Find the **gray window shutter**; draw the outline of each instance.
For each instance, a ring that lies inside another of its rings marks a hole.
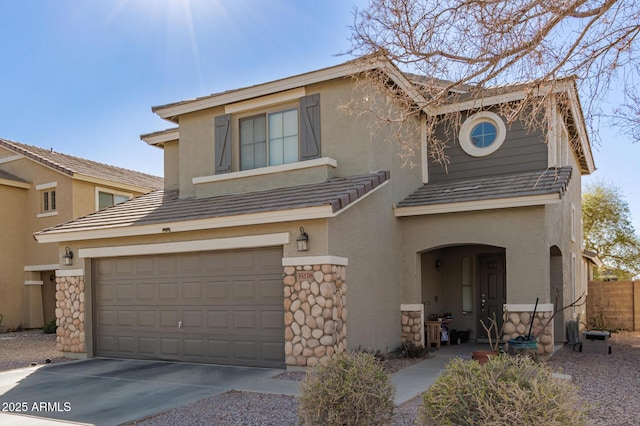
[[[301,116],[300,135],[300,160],[306,160],[319,158],[321,154],[320,119],[320,94],[314,94],[300,99],[300,112]]]
[[[215,174],[226,173],[231,172],[231,132],[230,130],[231,114],[227,114],[215,117]]]

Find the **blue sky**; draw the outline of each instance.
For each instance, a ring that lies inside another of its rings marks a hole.
[[[320,1],[278,0],[23,0],[3,3],[0,15],[0,49],[3,58],[0,68],[0,137],[162,176],[162,150],[145,145],[138,135],[174,126],[151,113],[151,107],[289,76],[341,63],[351,58],[337,55],[348,50],[353,5],[363,6],[367,1],[324,0]],[[598,172],[583,180],[586,184],[602,178],[622,187],[632,212],[636,230],[640,230],[640,189],[634,177],[640,156],[640,144],[633,144],[615,130],[602,126],[601,130],[602,146],[593,147]]]

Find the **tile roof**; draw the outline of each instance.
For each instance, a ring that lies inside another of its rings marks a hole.
[[[369,174],[332,179],[321,183],[303,185],[239,194],[233,194],[201,198],[179,198],[177,190],[166,191],[160,190],[149,193],[71,221],[46,229],[38,234],[95,230],[119,227],[181,222],[230,216],[323,206],[329,206],[333,213],[346,207],[389,179],[389,171],[380,171]]]
[[[463,202],[550,194],[557,193],[561,196],[565,191],[571,177],[572,167],[563,167],[544,170],[524,172],[513,174],[481,177],[450,182],[428,183],[424,185],[412,194],[397,204],[398,208]]]
[[[139,172],[105,164],[61,153],[0,138],[0,146],[13,152],[24,156],[56,170],[69,176],[79,174],[87,176],[150,189],[161,189],[163,186],[163,178]]]

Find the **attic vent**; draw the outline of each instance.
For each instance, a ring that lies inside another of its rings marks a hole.
[[[455,187],[457,188],[447,189],[443,190],[444,193],[458,192],[465,191],[469,191],[476,190],[482,187],[480,186],[482,185],[475,185],[476,186]]]

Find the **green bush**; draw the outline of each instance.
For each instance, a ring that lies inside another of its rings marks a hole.
[[[423,403],[419,409],[419,424],[426,425],[550,425],[584,425],[585,419],[586,407],[579,401],[576,388],[569,381],[553,378],[550,369],[526,357],[501,355],[492,357],[484,366],[475,361],[466,361],[460,358],[450,361],[443,372],[423,396]]]
[[[301,385],[301,394],[298,410],[299,418],[302,425],[321,425],[326,426],[341,425],[390,425],[394,411],[394,401],[395,389],[388,374],[383,370],[383,365],[373,354],[362,352],[345,352],[331,358],[326,366],[320,366],[307,374]]]
[[[55,334],[57,330],[56,320],[54,319],[51,320],[51,321],[44,325],[43,332],[45,334]]]

